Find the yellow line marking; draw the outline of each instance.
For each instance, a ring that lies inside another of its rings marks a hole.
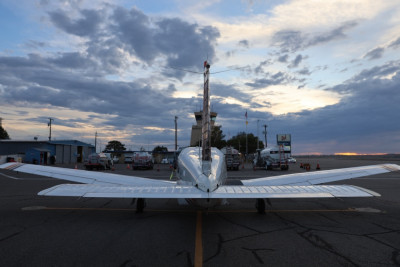
[[[194,266],[197,267],[201,267],[203,262],[203,255],[202,236],[202,211],[197,211],[197,221],[196,228],[195,247]]]

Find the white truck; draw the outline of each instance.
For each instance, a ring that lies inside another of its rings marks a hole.
[[[254,169],[259,168],[264,168],[268,170],[278,169],[283,170],[287,170],[289,169],[287,152],[290,151],[283,146],[271,146],[262,150],[258,150],[254,160],[253,165]]]
[[[225,147],[221,149],[221,151],[225,156],[227,170],[239,170],[240,162],[240,156],[239,151],[235,149],[232,147]]]
[[[145,151],[141,151],[139,152],[135,152],[133,156],[133,169],[153,169],[153,158],[151,154]]]
[[[86,160],[85,158],[84,165],[87,170],[94,170],[92,169],[102,170],[111,169],[112,164],[111,160],[106,154],[102,153],[92,153],[94,154],[90,154]]]

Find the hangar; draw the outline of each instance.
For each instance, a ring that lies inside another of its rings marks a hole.
[[[29,163],[45,165],[50,164],[66,164],[82,162],[84,158],[90,154],[95,152],[95,148],[93,145],[76,140],[33,141],[0,140],[0,164],[6,162],[8,158],[13,158],[16,160]]]

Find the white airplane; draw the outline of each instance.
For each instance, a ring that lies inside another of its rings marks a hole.
[[[137,212],[142,212],[145,206],[145,199],[160,198],[186,199],[190,203],[194,203],[203,207],[211,207],[217,205],[224,199],[245,198],[256,199],[256,206],[259,213],[265,213],[265,199],[278,198],[307,198],[364,197],[381,196],[377,193],[361,187],[346,185],[318,185],[323,183],[354,178],[400,170],[400,166],[395,164],[385,164],[350,168],[267,177],[248,180],[241,180],[242,185],[225,185],[227,174],[224,154],[216,148],[212,148],[210,144],[211,131],[210,125],[209,84],[210,65],[205,61],[204,68],[204,87],[202,123],[202,148],[192,147],[183,149],[178,157],[177,168],[177,181],[158,180],[146,178],[63,168],[17,163],[7,163],[0,165],[0,169],[4,169],[39,175],[81,183],[82,184],[61,184],[41,191],[37,195],[52,196],[59,196],[113,198],[132,198],[137,201]]]

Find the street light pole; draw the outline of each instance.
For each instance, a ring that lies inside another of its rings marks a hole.
[[[265,141],[265,145],[267,148],[267,125],[266,124],[264,125],[265,131],[264,129]]]
[[[175,123],[175,151],[177,151],[177,120],[178,118],[179,117],[175,116],[175,121],[174,119]]]

